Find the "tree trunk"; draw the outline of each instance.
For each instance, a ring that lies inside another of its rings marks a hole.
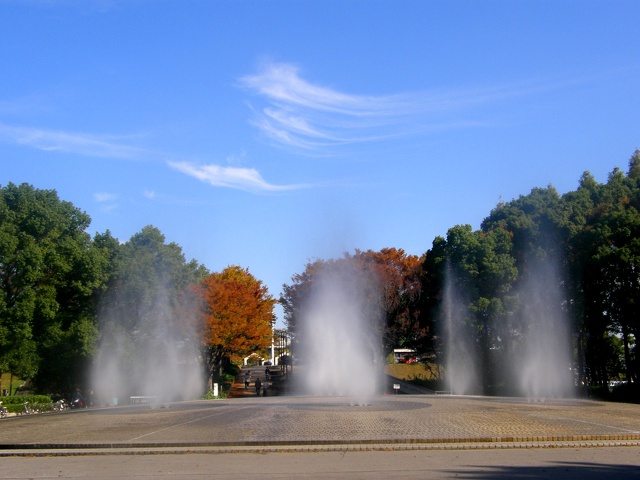
[[[224,357],[223,352],[216,349],[209,350],[207,357],[208,381],[208,389],[210,392],[213,388],[213,383],[218,382],[221,376],[222,370],[222,361]]]
[[[622,333],[624,353],[625,365],[625,374],[627,382],[632,382],[632,377],[631,358],[628,337],[629,335],[628,328],[625,324],[622,327]]]

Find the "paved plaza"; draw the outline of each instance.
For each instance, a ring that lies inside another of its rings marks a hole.
[[[525,399],[434,395],[384,395],[365,401],[340,397],[279,396],[246,396],[241,398],[173,403],[165,405],[131,405],[15,417],[0,420],[0,477],[7,480],[60,479],[203,479],[345,479],[380,480],[392,477],[404,479],[531,479],[594,480],[602,478],[631,479],[640,477],[640,406],[575,400],[561,400],[529,402]]]
[[[481,397],[438,395],[384,395],[366,400],[341,397],[275,396],[184,402],[161,405],[132,405],[33,415],[0,420],[0,456],[53,455],[138,453],[312,451],[341,450],[390,450],[509,448],[580,446],[640,446],[640,406],[579,400],[529,401],[519,398]]]

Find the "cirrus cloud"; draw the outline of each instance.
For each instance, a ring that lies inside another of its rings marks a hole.
[[[314,84],[302,78],[298,66],[286,63],[268,63],[256,74],[243,76],[239,80],[240,86],[254,93],[265,103],[260,108],[251,106],[252,114],[251,123],[267,138],[278,145],[312,153],[350,144],[374,142],[445,129],[484,126],[487,122],[472,119],[470,111],[473,107],[511,97],[527,95],[548,88],[548,85],[527,82],[483,88],[479,87],[467,89],[440,89],[427,91],[386,95],[371,95],[351,94]]]
[[[183,173],[213,186],[234,188],[254,192],[275,192],[304,188],[308,187],[304,185],[276,185],[266,182],[257,170],[252,168],[229,167],[225,167],[213,164],[203,165],[199,165],[189,162],[182,161],[180,162],[166,162],[170,167]]]
[[[127,136],[99,135],[29,127],[15,126],[0,123],[0,140],[11,142],[24,146],[46,151],[56,151],[98,157],[106,157],[126,159],[133,159],[149,152],[127,143],[133,137]]]

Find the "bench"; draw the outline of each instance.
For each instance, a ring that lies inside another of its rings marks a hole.
[[[149,404],[154,403],[158,400],[156,396],[131,396],[130,399],[130,404],[132,405],[145,404]]]

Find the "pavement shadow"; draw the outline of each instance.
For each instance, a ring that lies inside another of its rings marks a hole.
[[[460,479],[563,479],[597,480],[606,479],[624,480],[640,478],[640,465],[626,465],[604,464],[577,462],[559,462],[555,465],[533,466],[471,466],[461,470],[446,470],[446,472]]]
[[[265,367],[243,367],[236,377],[230,389],[229,394],[229,398],[237,398],[265,396],[265,389],[261,388],[260,395],[257,395],[255,385],[256,378],[260,378],[263,387],[267,381],[266,396],[275,396],[284,395],[289,391],[288,378],[277,365],[276,367],[270,367],[270,374],[267,380],[265,371]],[[245,375],[248,371],[250,375],[250,383],[248,388],[245,388]]]

